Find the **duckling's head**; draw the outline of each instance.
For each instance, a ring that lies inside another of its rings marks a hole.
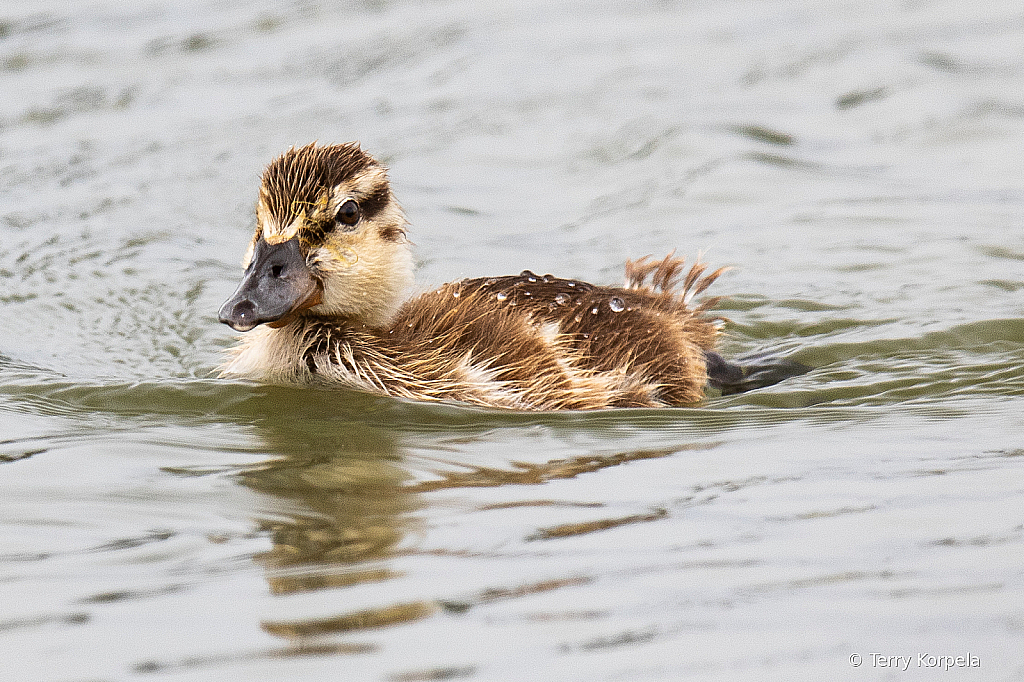
[[[239,288],[220,310],[219,320],[242,332],[264,323],[274,327],[283,326],[301,314],[348,317],[371,326],[382,326],[392,317],[412,279],[412,259],[405,233],[406,218],[391,192],[385,168],[354,143],[325,146],[309,145],[288,151],[272,162],[263,173],[256,209],[256,231],[245,259],[247,268]]]

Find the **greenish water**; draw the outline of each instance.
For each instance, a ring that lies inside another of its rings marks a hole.
[[[87,682],[103,680],[770,680],[1023,679],[1024,510],[1024,161],[1024,13],[1016,3],[829,3],[541,3],[511,7],[464,2],[245,5],[237,2],[82,6],[35,2],[0,10],[0,469],[0,645],[10,679]],[[233,336],[215,314],[238,280],[260,170],[279,151],[313,140],[358,140],[389,164],[395,191],[412,220],[422,289],[450,279],[534,270],[613,284],[626,258],[671,251],[734,268],[714,285],[729,323],[723,354],[787,353],[814,370],[772,387],[686,409],[524,414],[407,402],[353,393],[218,380],[213,372]],[[942,671],[939,655],[978,664]]]

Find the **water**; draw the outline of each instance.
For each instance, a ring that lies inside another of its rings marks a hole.
[[[1024,518],[1021,514],[1024,370],[1024,13],[1015,2],[564,3],[502,5],[438,0],[430,3],[133,3],[22,2],[0,11],[0,635],[4,675],[16,680],[620,680],[1023,679]],[[724,354],[789,353],[815,370],[766,390],[710,399],[698,409],[519,414],[215,379],[212,373],[233,336],[214,316],[238,281],[260,169],[282,150],[312,141],[358,140],[390,165],[394,188],[412,220],[422,290],[452,279],[531,271],[617,283],[625,259],[672,250],[732,268],[709,292],[726,296]]]

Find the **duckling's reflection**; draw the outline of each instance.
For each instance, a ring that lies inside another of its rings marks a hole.
[[[260,401],[259,429],[263,443],[279,457],[241,475],[243,485],[275,498],[278,507],[258,522],[271,536],[273,548],[256,558],[264,567],[271,591],[279,596],[386,581],[399,577],[386,560],[416,549],[401,546],[431,491],[466,487],[533,486],[635,461],[669,456],[683,449],[707,449],[716,443],[695,443],[666,448],[587,454],[539,462],[510,462],[506,468],[461,464],[426,480],[413,482],[401,439],[402,430],[368,423],[384,411],[395,407],[394,401],[376,397],[303,391],[301,406],[296,406],[296,388],[271,389]],[[266,632],[298,642],[322,642],[323,635],[335,635],[422,619],[441,610],[460,612],[475,605],[576,585],[589,581],[587,576],[574,575],[533,583],[504,585],[451,599],[427,599],[397,603],[389,600],[371,608],[348,610],[344,599],[327,606],[328,612],[296,620],[268,620],[261,623]],[[591,533],[623,525],[659,521],[669,513],[660,506],[625,516],[602,514],[603,502],[585,503],[529,498],[489,507],[495,509],[528,506],[578,506],[595,508],[594,519],[540,528],[523,541],[536,542]],[[485,431],[495,425],[475,414],[475,428]]]
[[[400,454],[393,435],[381,428],[363,423],[302,419],[281,412],[259,424],[263,441],[280,457],[241,475],[242,484],[286,502],[281,513],[258,521],[270,534],[274,547],[257,558],[268,570],[268,580],[273,593],[283,594],[389,578],[387,569],[302,571],[302,566],[310,569],[353,568],[390,556],[405,534],[410,512],[419,506],[415,495],[402,486],[410,474],[399,464]]]
[[[272,548],[255,558],[264,568],[271,593],[281,596],[382,582],[400,577],[388,564],[411,526],[422,493],[405,484],[411,476],[403,461],[405,456],[396,429],[372,424],[392,403],[370,395],[337,391],[325,392],[287,387],[264,387],[245,409],[252,407],[261,444],[276,457],[239,475],[241,484],[266,495],[273,506],[256,521],[272,540]],[[439,607],[434,600],[383,603],[370,608],[350,610],[344,598],[319,604],[327,611],[294,620],[265,620],[260,624],[267,633],[290,640],[292,645],[280,655],[306,655],[312,653],[359,653],[374,648],[371,644],[324,640],[324,636],[344,634],[426,618]]]

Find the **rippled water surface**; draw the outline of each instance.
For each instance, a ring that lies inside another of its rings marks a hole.
[[[8,679],[71,682],[123,680],[1016,680],[1024,677],[1024,14],[1019,2],[759,2],[654,3],[304,2],[66,3],[29,1],[0,10],[0,648]],[[385,161],[412,224],[422,289],[450,279],[533,270],[614,284],[626,258],[671,251],[734,268],[714,285],[729,323],[724,354],[790,353],[814,371],[770,388],[709,400],[694,409],[519,414],[215,379],[213,371],[233,336],[214,316],[238,280],[261,167],[290,145],[355,140]]]

